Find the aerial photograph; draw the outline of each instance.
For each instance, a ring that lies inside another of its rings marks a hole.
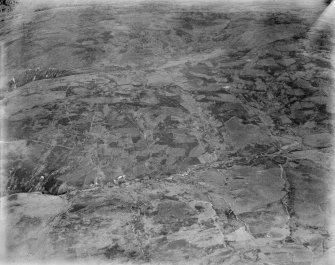
[[[0,264],[66,265],[176,265],[335,265],[335,154],[334,146],[335,106],[335,1],[327,0],[0,0]]]

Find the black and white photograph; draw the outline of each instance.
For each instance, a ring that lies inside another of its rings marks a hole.
[[[0,264],[69,265],[335,265],[335,152],[334,148],[335,104],[335,1],[327,0],[0,0]]]

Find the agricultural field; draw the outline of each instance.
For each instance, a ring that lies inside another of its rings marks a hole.
[[[328,6],[322,2],[302,4],[298,1],[275,1],[169,2],[131,2],[85,1],[49,2],[19,1],[10,7],[3,5],[0,22],[1,50],[1,80],[2,135],[1,146],[4,176],[1,201],[7,213],[5,222],[6,244],[5,254],[7,261],[42,262],[62,261],[95,264],[143,264],[324,265],[333,251],[331,198],[333,169],[333,70],[331,62],[334,28],[326,22],[318,23],[319,18]]]

